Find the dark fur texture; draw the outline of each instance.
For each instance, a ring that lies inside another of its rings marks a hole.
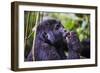
[[[78,59],[80,58],[79,54],[80,44],[79,40],[76,34],[77,33],[71,32],[70,33],[65,30],[60,22],[60,21],[53,19],[47,19],[49,20],[45,20],[40,23],[37,28],[35,43],[34,50],[34,55],[35,61],[50,60],[56,60],[71,59]],[[65,51],[67,51],[68,49],[68,57],[66,56]],[[30,56],[28,56],[30,60],[31,58]]]

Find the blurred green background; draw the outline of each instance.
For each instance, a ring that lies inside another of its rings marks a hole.
[[[37,22],[42,21],[43,17],[50,17],[60,20],[65,29],[70,31],[72,30],[76,32],[77,32],[79,38],[81,42],[87,39],[90,39],[90,15],[88,14],[72,13],[64,13],[50,12],[41,12],[29,11],[25,11],[24,14],[24,29],[25,27],[24,32],[24,43],[25,51],[24,49],[25,54],[24,52],[25,60],[29,52],[32,48],[34,37],[34,32],[32,30],[34,27],[36,23]]]

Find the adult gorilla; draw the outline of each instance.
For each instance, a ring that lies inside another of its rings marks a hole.
[[[56,60],[71,59],[79,59],[80,57],[79,52],[80,54],[80,43],[79,38],[78,38],[76,33],[72,31],[70,32],[69,32],[66,30],[64,28],[60,21],[59,21],[55,19],[48,19],[44,20],[38,25],[36,35],[34,49],[34,55],[33,53],[35,61],[50,60]],[[32,54],[31,52],[28,56],[28,61],[31,60],[32,60]],[[65,51],[69,52],[68,53],[68,55],[67,57]]]

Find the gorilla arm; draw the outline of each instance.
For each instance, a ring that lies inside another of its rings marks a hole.
[[[55,48],[52,46],[46,43],[42,43],[41,47],[37,49],[39,50],[35,51],[35,59],[36,61],[49,60],[60,60],[61,59],[59,54],[57,53],[56,48]],[[37,51],[38,51],[38,52],[37,53]]]

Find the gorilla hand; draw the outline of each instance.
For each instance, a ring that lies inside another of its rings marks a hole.
[[[81,47],[79,38],[78,37],[76,32],[72,31],[70,32],[67,33],[66,41],[67,39],[68,51],[68,58],[71,59],[79,59],[80,57],[79,52],[80,54],[80,47]]]

